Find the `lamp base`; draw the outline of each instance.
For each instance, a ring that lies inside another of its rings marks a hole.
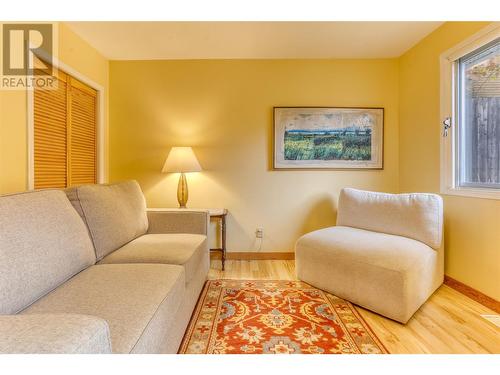
[[[188,188],[187,181],[186,177],[184,173],[181,173],[178,184],[177,194],[177,198],[179,205],[180,208],[186,208],[186,206],[188,199]]]

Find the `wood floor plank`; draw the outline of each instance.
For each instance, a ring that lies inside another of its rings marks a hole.
[[[500,353],[500,329],[480,316],[482,314],[496,314],[491,310],[448,286],[442,285],[420,309],[406,325],[401,324],[359,307],[357,309],[386,347],[392,353],[487,353]],[[221,271],[221,264],[220,260],[213,259],[208,279],[255,279],[296,280],[294,260],[226,260],[225,271]]]

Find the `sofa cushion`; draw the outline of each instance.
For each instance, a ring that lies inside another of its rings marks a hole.
[[[87,315],[69,314],[38,314],[26,315],[19,314],[13,315],[0,316],[0,354],[20,354],[111,354],[111,345],[108,325],[103,319]]]
[[[185,289],[184,268],[173,265],[145,264],[114,264],[92,266],[79,274],[22,312],[22,314],[63,313],[81,314],[99,317],[107,321],[110,329],[112,347],[113,353],[157,353],[165,345],[164,341],[170,328],[175,322],[173,318],[184,297]]]
[[[438,253],[424,243],[408,238],[348,227],[337,226],[308,233],[299,239],[296,245],[296,262],[297,276],[302,280],[336,295],[398,321],[406,322],[443,280],[437,280],[436,268]]]
[[[56,190],[45,190],[4,196],[0,197],[0,314],[13,314],[23,309],[80,271],[95,263],[96,258],[86,227],[69,202],[64,192]]]
[[[139,237],[128,243],[116,251],[102,259],[101,264],[110,263],[153,263],[174,264],[183,266],[185,270],[186,283],[190,282],[203,258],[209,256],[206,245],[207,237],[203,235],[195,234],[148,234]]]
[[[139,185],[135,180],[121,183],[106,185],[83,185],[65,190],[69,199],[88,227],[94,246],[96,254],[98,260],[130,241],[146,232],[148,228],[148,221],[146,211],[146,202]]]
[[[438,195],[418,193],[408,194],[391,194],[365,191],[346,188],[341,191],[338,208],[337,225],[342,226],[347,226],[407,237],[420,241],[435,249],[439,248],[442,242],[443,212],[442,198]]]

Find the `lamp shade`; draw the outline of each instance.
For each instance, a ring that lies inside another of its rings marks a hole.
[[[191,147],[172,147],[169,153],[162,170],[163,173],[173,172],[175,173],[198,172],[202,170],[202,169]]]

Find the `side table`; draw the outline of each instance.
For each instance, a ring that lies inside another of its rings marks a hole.
[[[228,210],[224,208],[220,209],[208,209],[210,217],[210,219],[214,219],[219,221],[220,232],[221,236],[221,240],[220,247],[216,248],[211,248],[210,251],[213,252],[221,252],[221,256],[222,268],[223,272],[225,270],[226,248],[226,217],[228,213]]]

